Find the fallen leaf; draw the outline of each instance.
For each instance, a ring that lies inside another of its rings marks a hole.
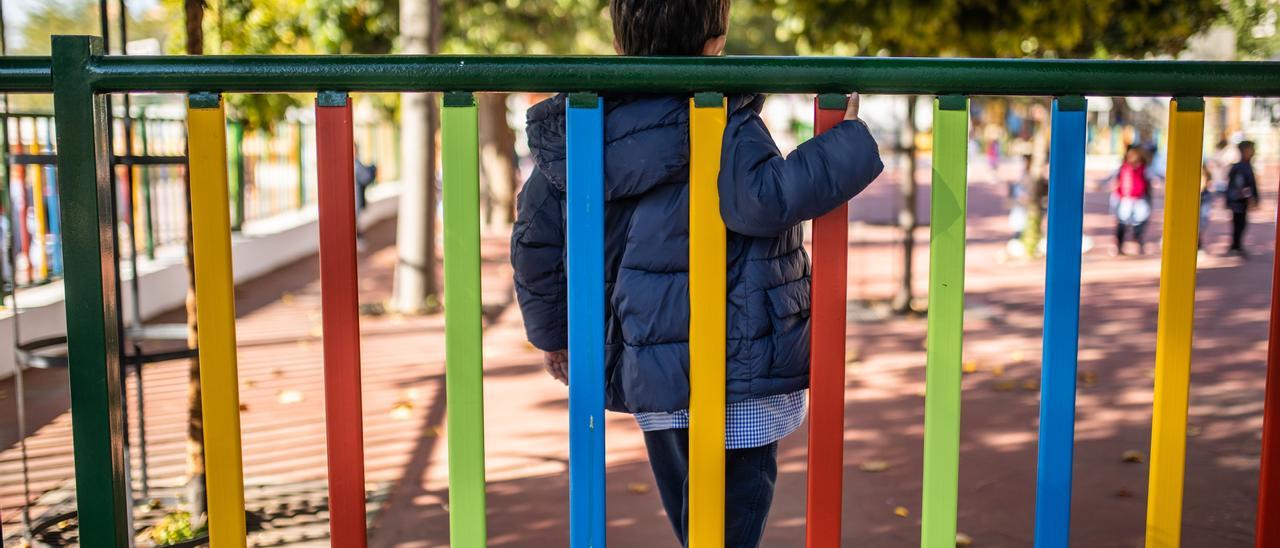
[[[1014,390],[1017,386],[1017,382],[1013,380],[1003,380],[995,383],[994,388],[996,391],[1003,392],[1009,392]]]
[[[651,488],[648,484],[637,482],[631,482],[633,483],[628,483],[627,488],[628,492],[639,495],[642,494],[646,494],[650,492]]]
[[[968,360],[963,363],[962,368],[962,372],[967,374],[976,372],[978,369],[978,362],[975,360]]]
[[[244,412],[248,412],[249,408],[248,404],[244,403],[240,403],[239,406],[239,411]]]
[[[956,547],[969,547],[973,546],[973,541],[971,537],[961,532],[957,532],[956,539]]]
[[[278,392],[277,397],[279,403],[283,405],[295,404],[304,400],[303,393],[297,390],[287,389]]]
[[[1039,390],[1040,384],[1038,380],[1029,379],[1022,382],[1021,386],[1023,390],[1030,391],[1034,391]]]
[[[1192,424],[1187,425],[1187,437],[1195,437],[1199,436],[1202,432],[1202,428],[1200,426]]]
[[[406,420],[412,417],[413,406],[412,402],[402,400],[395,403],[392,407],[390,413],[391,417],[400,420]]]
[[[898,506],[893,509],[893,512],[896,516],[904,518],[909,516],[909,511],[906,507]]]
[[[288,305],[293,303],[295,299],[293,294],[289,292],[286,292],[281,295],[280,300],[282,304]]]
[[[889,466],[887,462],[882,460],[871,460],[867,461],[864,461],[859,464],[859,469],[865,472],[872,472],[870,473],[881,472],[887,470]]]
[[[860,355],[859,351],[855,350],[851,350],[847,352],[845,357],[847,365],[856,365],[860,360]]]
[[[1005,369],[1003,365],[996,365],[991,367],[990,371],[993,376],[998,377],[1003,376]]]
[[[1014,351],[1011,355],[1011,359],[1015,362],[1021,362],[1025,361],[1025,353],[1022,351]]]
[[[1097,374],[1093,371],[1086,370],[1079,373],[1078,377],[1080,381],[1084,386],[1089,387],[1096,385],[1097,381]]]
[[[1122,453],[1122,461],[1128,463],[1143,463],[1145,460],[1145,455],[1141,451],[1135,450],[1127,450]]]
[[[1118,498],[1131,498],[1135,495],[1129,489],[1121,488],[1114,493],[1114,496]]]

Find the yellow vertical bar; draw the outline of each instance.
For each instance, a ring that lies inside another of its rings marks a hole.
[[[234,289],[230,237],[230,203],[228,193],[224,107],[220,95],[200,93],[189,96],[188,129],[193,242],[196,277],[197,316],[200,327],[198,340],[200,361],[210,539],[211,545],[220,548],[245,547],[244,506],[236,349]]]
[[[717,93],[697,94],[690,104],[689,251],[689,282],[690,314],[689,345],[690,363],[689,502],[688,545],[692,548],[722,547],[724,543],[726,328],[726,230],[720,215],[717,183],[720,165],[721,145],[726,122],[726,108],[723,96]]]
[[[1162,260],[1160,285],[1151,453],[1146,531],[1146,547],[1151,548],[1172,548],[1180,545],[1180,539],[1193,316],[1200,192],[1199,188],[1204,118],[1202,98],[1175,98],[1170,105],[1169,142],[1164,212]]]
[[[35,229],[33,233],[33,247],[36,251],[34,254],[38,261],[37,268],[39,279],[44,280],[48,279],[48,267],[49,259],[46,245],[47,219],[44,182],[44,172],[45,166],[36,164],[29,166],[29,170],[32,174],[32,202],[35,221]],[[34,155],[40,153],[39,125],[33,118],[33,141],[30,147],[30,153]]]

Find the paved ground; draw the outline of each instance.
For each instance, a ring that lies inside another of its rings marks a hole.
[[[970,195],[966,361],[977,369],[965,377],[959,525],[977,546],[1028,546],[1032,536],[1043,263],[1004,262],[1003,190],[976,171]],[[1085,228],[1100,244],[1085,256],[1073,536],[1075,546],[1140,547],[1145,507],[1147,465],[1122,461],[1125,450],[1148,451],[1159,256],[1108,258],[1110,225],[1103,192],[1090,193]],[[1201,261],[1192,388],[1184,537],[1186,546],[1251,546],[1252,540],[1276,195],[1270,191],[1251,228],[1253,260],[1245,262],[1210,255]],[[502,236],[485,239],[487,457],[491,546],[564,546],[567,517],[566,390],[541,372],[538,353],[524,343],[519,312],[511,305],[510,278]],[[442,318],[364,317],[362,322],[368,486],[386,501],[372,517],[374,547],[447,546]],[[255,485],[297,485],[308,491],[325,478],[317,271],[314,260],[299,263],[238,290],[241,390],[246,482]],[[845,546],[903,547],[917,543],[922,436],[925,323],[921,318],[850,323],[846,423]],[[645,547],[674,545],[648,472],[638,431],[627,416],[608,419],[610,545]],[[893,230],[875,225],[893,218],[891,180],[885,180],[855,202],[850,284],[851,299],[882,299],[892,292],[899,257]],[[30,375],[33,485],[39,492],[67,493],[71,461],[66,391],[57,375]],[[146,373],[149,462],[156,484],[173,485],[183,472],[184,363],[153,365]],[[777,497],[765,546],[799,546],[804,528],[805,441],[803,431],[783,442]],[[9,534],[21,496],[13,420],[7,410],[0,418],[0,512]],[[361,258],[362,301],[385,299],[394,257],[385,232],[370,236],[375,250]],[[1225,246],[1226,216],[1217,210],[1210,233],[1214,252]],[[917,279],[922,297],[926,284],[927,246],[919,246]],[[0,409],[13,405],[13,384],[0,383]],[[263,541],[324,545],[325,540],[296,536]],[[1269,169],[1263,187],[1273,190],[1277,173]],[[1159,222],[1150,231],[1158,242]]]

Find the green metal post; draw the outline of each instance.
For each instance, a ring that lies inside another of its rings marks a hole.
[[[151,182],[150,173],[153,168],[145,165],[140,168],[141,180],[141,197],[145,220],[144,228],[145,240],[145,251],[149,260],[155,260],[155,238],[151,191]],[[139,120],[139,133],[141,149],[141,155],[145,156],[149,154],[146,113],[144,108],[140,111]]]
[[[453,546],[486,546],[485,461],[484,452],[481,266],[480,241],[477,107],[470,93],[453,93],[445,95],[441,118],[444,232],[446,396],[449,467],[450,540]]]
[[[233,210],[231,225],[232,231],[240,231],[245,220],[245,198],[244,194],[245,186],[245,174],[243,152],[243,139],[244,129],[243,122],[236,120],[229,122],[230,129],[228,143],[228,174]]]
[[[103,95],[95,95],[86,67],[102,52],[102,41],[98,37],[56,36],[52,40],[54,88],[58,146],[58,167],[63,195],[61,202],[66,263],[65,289],[78,514],[81,545],[87,548],[129,546],[131,505],[126,494],[120,369],[120,337],[116,296],[116,251],[106,107]]]

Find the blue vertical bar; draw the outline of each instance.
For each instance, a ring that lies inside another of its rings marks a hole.
[[[63,266],[61,242],[60,195],[58,190],[56,166],[51,165],[46,167],[46,192],[48,196],[47,204],[48,226],[49,233],[46,245],[50,254],[51,276],[60,277],[63,273]],[[46,133],[45,150],[51,154],[56,152],[53,144],[53,127],[51,123]]]
[[[604,231],[603,102],[596,94],[578,93],[569,96],[566,115],[567,153],[567,252],[569,375],[570,453],[570,544],[572,548],[603,548],[605,544],[604,392],[605,330]]]
[[[1085,129],[1086,102],[1082,96],[1060,97],[1054,103],[1050,157],[1048,231],[1039,442],[1038,453],[1035,541],[1036,548],[1067,548],[1069,538],[1079,317],[1082,238],[1082,214],[1084,195]]]

